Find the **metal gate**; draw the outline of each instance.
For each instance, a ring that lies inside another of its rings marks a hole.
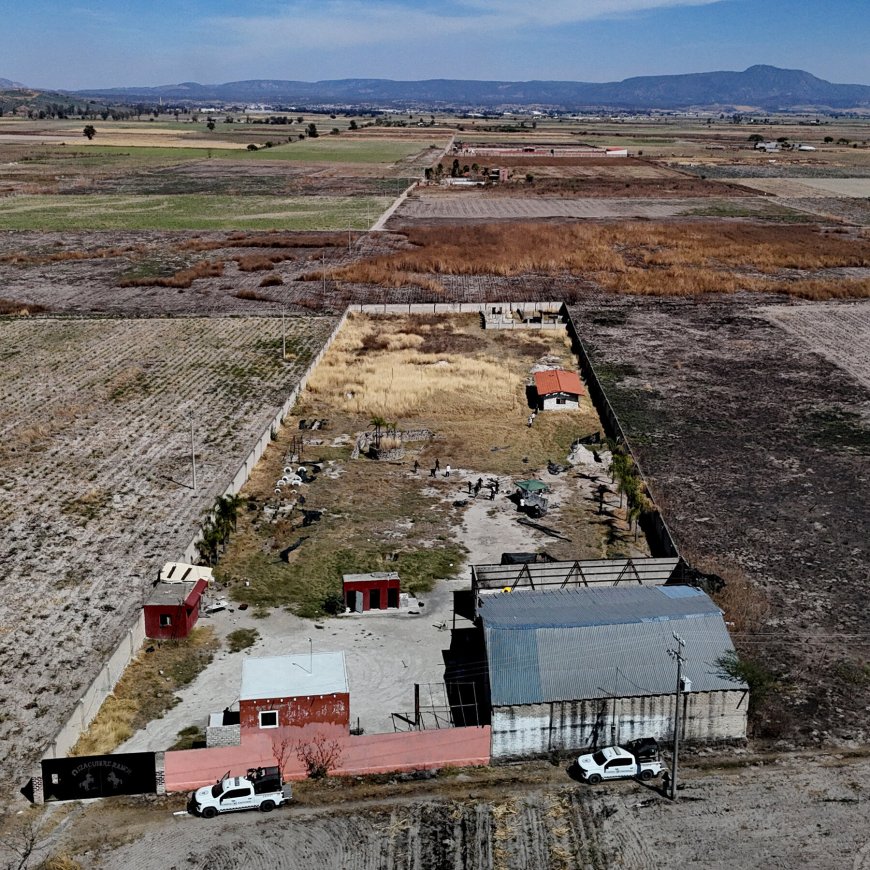
[[[60,801],[134,794],[155,793],[157,785],[156,755],[152,752],[49,759],[41,760],[44,801]]]

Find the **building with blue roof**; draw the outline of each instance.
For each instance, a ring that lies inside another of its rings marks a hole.
[[[478,607],[487,653],[493,758],[515,757],[622,742],[641,737],[672,738],[677,666],[669,651],[675,647],[674,632],[684,640],[682,738],[700,741],[746,737],[748,686],[725,677],[717,661],[735,651],[719,608],[704,592],[689,586],[633,586],[606,588],[570,588],[539,592],[501,593],[482,596]]]

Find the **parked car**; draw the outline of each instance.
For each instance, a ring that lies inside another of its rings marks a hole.
[[[634,778],[649,780],[660,775],[664,769],[655,740],[651,744],[643,741],[632,750],[623,746],[607,746],[592,753],[578,757],[577,766],[581,779],[590,784],[596,784],[604,780]]]
[[[212,786],[202,787],[191,793],[188,804],[188,811],[204,818],[212,818],[221,813],[257,809],[263,812],[268,812],[292,799],[292,789],[290,783],[283,783],[278,767],[263,767],[249,770],[246,777],[230,777],[229,772]]]

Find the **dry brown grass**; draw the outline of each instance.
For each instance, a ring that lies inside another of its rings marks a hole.
[[[182,241],[176,246],[176,250],[206,251],[233,248],[267,248],[344,247],[348,242],[347,233],[298,233],[276,232],[251,234],[237,231],[222,239],[203,239],[199,238]]]
[[[295,258],[294,255],[286,253],[274,253],[272,254],[257,254],[238,257],[234,258],[240,270],[244,272],[271,270],[275,264]]]
[[[308,384],[308,391],[348,413],[382,417],[411,419],[433,408],[450,417],[474,417],[490,413],[493,406],[517,410],[521,403],[517,374],[492,357],[445,352],[424,354],[417,349],[424,343],[424,334],[439,327],[435,324],[427,324],[423,319],[398,321],[351,316],[329,352],[314,372]]]
[[[723,568],[717,565],[712,567],[705,565],[703,569],[709,573],[719,574],[726,582],[722,590],[712,595],[715,601],[722,609],[731,632],[737,636],[755,633],[761,629],[770,611],[770,604],[764,592],[748,578],[740,568]]]
[[[235,297],[243,300],[271,302],[274,301],[268,296],[249,289],[243,289],[233,294]],[[268,286],[262,284],[260,286]]]
[[[97,248],[90,250],[63,250],[45,254],[36,254],[20,251],[0,255],[0,263],[25,266],[38,265],[55,262],[74,261],[128,257],[133,254],[141,253],[145,250],[143,246],[128,246],[124,247]]]
[[[177,703],[174,692],[191,681],[211,660],[219,644],[212,628],[195,628],[187,639],[172,641],[146,641],[147,645],[154,648],[150,653],[143,650],[129,665],[111,695],[106,699],[92,723],[70,752],[72,756],[108,753],[114,750],[134,733]]]
[[[224,261],[210,261],[206,260],[179,271],[170,276],[164,277],[148,277],[123,279],[118,283],[121,287],[157,286],[162,287],[184,289],[191,287],[194,281],[198,279],[213,277],[219,277],[223,274],[224,266]]]
[[[17,300],[5,298],[0,298],[0,316],[25,316],[45,312],[48,310],[45,306],[33,303],[28,303]]]
[[[867,279],[846,280],[811,274],[822,269],[870,266],[870,240],[822,232],[809,226],[777,226],[732,222],[640,222],[613,224],[578,223],[570,224],[516,223],[463,227],[461,233],[452,228],[422,227],[408,230],[408,240],[416,247],[330,271],[331,278],[393,287],[415,285],[442,292],[444,288],[433,276],[466,274],[517,275],[531,273],[559,274],[567,272],[592,279],[605,288],[618,292],[660,295],[693,295],[702,293],[747,291],[785,293],[812,299],[840,298],[869,295]],[[784,274],[786,270],[800,270],[805,275]]]
[[[282,276],[276,273],[272,273],[263,277],[260,283],[259,287],[281,286],[284,282]]]
[[[428,428],[437,433],[429,461],[439,455],[443,466],[449,459],[456,466],[487,469],[489,473],[514,474],[536,468],[567,451],[573,438],[598,429],[600,423],[591,402],[585,397],[579,410],[540,415],[531,429],[525,424],[529,413],[525,388],[532,365],[545,356],[569,367],[574,365],[566,332],[554,330],[528,336],[506,331],[481,330],[477,315],[368,317],[352,315],[310,379],[299,415],[328,417],[348,432],[366,428],[374,415],[399,424],[399,428]]]

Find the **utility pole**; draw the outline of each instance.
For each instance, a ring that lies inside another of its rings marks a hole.
[[[326,289],[326,283],[325,260],[325,249],[322,253],[322,291],[325,297]]]
[[[285,317],[285,307],[286,306],[282,305],[282,362],[286,361],[286,340]]]
[[[677,644],[677,650],[667,650],[677,663],[673,740],[671,782],[671,799],[675,801],[677,797],[677,785],[678,763],[680,719],[680,713],[682,690],[682,666],[685,660],[682,654],[686,642],[674,632],[673,637]]]
[[[192,476],[192,484],[193,492],[196,493],[197,489],[197,478],[196,461],[194,439],[194,425],[193,420],[191,417],[190,426],[190,442],[191,454]]]

